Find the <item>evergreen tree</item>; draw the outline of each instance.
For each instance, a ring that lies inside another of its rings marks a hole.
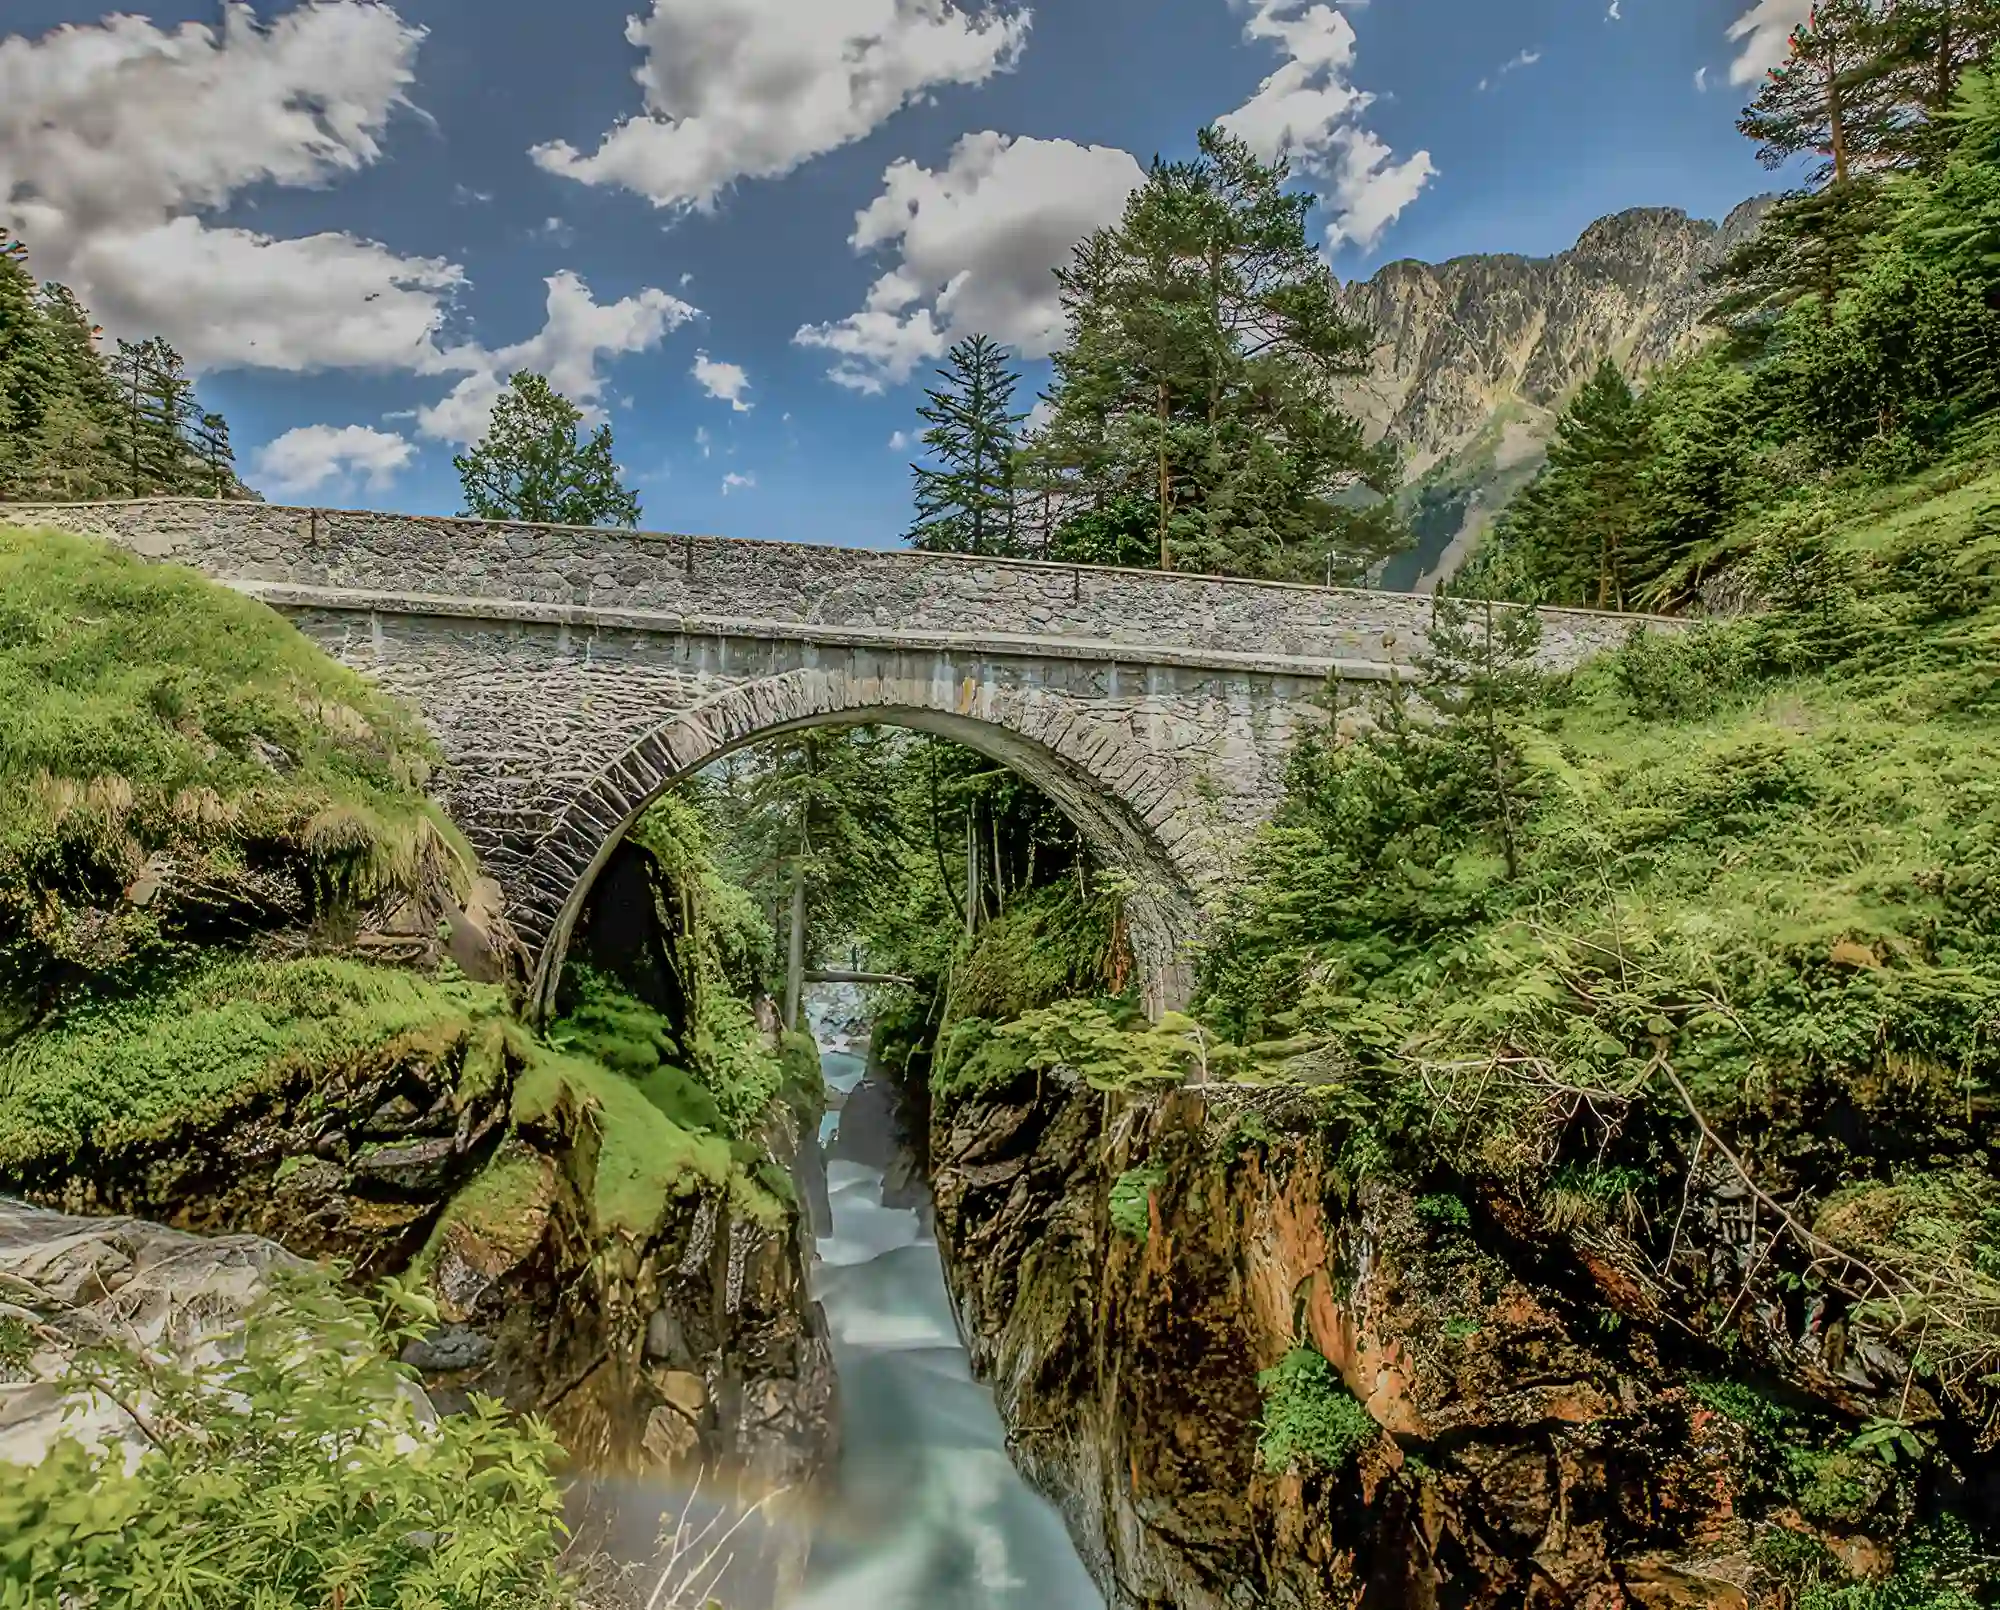
[[[227,496],[226,487],[233,478],[234,455],[226,419],[218,413],[208,412],[200,414],[195,433],[197,451],[209,473],[210,495],[219,498]]]
[[[620,483],[609,424],[599,426],[585,442],[577,438],[583,412],[551,388],[545,376],[525,371],[511,376],[508,389],[496,403],[486,435],[469,453],[454,456],[469,516],[550,524],[636,526],[640,511],[638,496]]]
[[[1419,657],[1427,701],[1446,718],[1445,741],[1467,747],[1490,788],[1491,822],[1500,837],[1509,881],[1519,878],[1519,830],[1524,817],[1526,767],[1516,730],[1523,713],[1536,701],[1542,680],[1534,662],[1541,638],[1541,619],[1534,609],[1497,607],[1490,599],[1466,600],[1440,592],[1434,602],[1426,652]]]
[[[1759,160],[1773,169],[1804,153],[1820,157],[1812,182],[1843,185],[1885,157],[1897,108],[1890,78],[1891,39],[1872,0],[1819,0],[1807,22],[1794,31],[1787,60],[1771,71],[1755,100],[1739,117],[1738,129],[1759,144]]]
[[[1026,415],[1012,410],[1019,377],[1008,367],[1004,349],[984,335],[975,335],[951,347],[939,386],[928,390],[919,414],[929,425],[921,440],[943,468],[912,465],[917,518],[906,538],[920,550],[1018,556],[1023,550],[1016,518],[1016,431]]]
[[[1128,535],[1127,515],[1138,501],[1150,505],[1158,565],[1313,580],[1354,574],[1395,545],[1399,534],[1392,518],[1352,506],[1356,490],[1389,491],[1394,479],[1391,458],[1366,446],[1359,425],[1338,406],[1338,382],[1366,371],[1371,340],[1341,311],[1335,282],[1306,236],[1311,197],[1286,191],[1287,167],[1260,162],[1239,138],[1208,128],[1192,161],[1156,164],[1117,226],[1089,237],[1060,276],[1068,339],[1056,355],[1051,418],[1029,446],[1053,555],[1066,550],[1065,524],[1088,519],[1079,544],[1100,548],[1109,523]]]
[[[1893,0],[1882,17],[1878,29],[1884,78],[1899,112],[1884,143],[1888,154],[1899,166],[1933,168],[1942,160],[1952,143],[1946,120],[1966,73],[1990,59],[2000,40],[2000,0]]]

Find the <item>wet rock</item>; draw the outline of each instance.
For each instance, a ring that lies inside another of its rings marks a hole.
[[[452,1137],[440,1137],[368,1146],[349,1159],[349,1171],[360,1180],[406,1193],[434,1195],[442,1190],[450,1175],[458,1150]]]
[[[131,1218],[79,1218],[0,1198],[0,1287],[6,1316],[29,1332],[32,1348],[24,1363],[0,1373],[0,1464],[37,1464],[63,1436],[142,1449],[148,1444],[127,1412],[101,1398],[68,1395],[58,1383],[76,1351],[112,1340],[194,1368],[223,1358],[276,1270],[307,1267],[272,1241],[243,1234],[204,1238]]]
[[[1063,1513],[1081,1555],[1115,1609],[1223,1610],[1253,1603],[1289,1608],[1587,1606],[1611,1610],[1751,1610],[1769,1586],[1749,1568],[1750,1516],[1769,1501],[1748,1433],[1695,1401],[1639,1326],[1608,1330],[1514,1241],[1420,1214],[1409,1189],[1382,1181],[1354,1188],[1329,1173],[1329,1150],[1303,1092],[1220,1088],[1108,1097],[1060,1075],[932,1114],[938,1235],[976,1373],[993,1384],[1018,1465]],[[1373,1425],[1344,1469],[1266,1469],[1258,1451],[1267,1411],[1257,1378],[1302,1343],[1326,1358]],[[1160,1172],[1143,1238],[1113,1228],[1107,1208],[1113,1184],[1138,1165]],[[1814,1528],[1857,1526],[1881,1495],[1835,1469]]]
[[[697,1450],[700,1440],[699,1432],[691,1419],[670,1405],[653,1409],[648,1417],[642,1439],[642,1446],[647,1454],[662,1465],[672,1468],[682,1464]]]
[[[401,1356],[402,1362],[426,1373],[453,1373],[477,1368],[489,1361],[493,1355],[496,1344],[491,1336],[463,1325],[445,1325],[430,1336],[406,1346]]]

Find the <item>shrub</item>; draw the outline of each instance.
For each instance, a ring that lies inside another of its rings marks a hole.
[[[493,1401],[475,1398],[469,1413],[425,1425],[416,1414],[409,1373],[384,1351],[422,1331],[405,1316],[436,1317],[422,1300],[392,1287],[381,1311],[336,1290],[322,1276],[283,1275],[249,1318],[240,1357],[184,1368],[113,1346],[78,1355],[69,1384],[126,1403],[151,1445],[129,1465],[122,1446],[91,1449],[65,1439],[37,1466],[0,1475],[0,1604],[12,1610],[151,1610],[262,1610],[284,1606],[422,1606],[429,1610],[558,1610],[576,1603],[557,1566],[564,1541],[560,1495],[548,1469],[556,1441],[538,1421],[515,1422]]]
[[[1165,1172],[1155,1165],[1124,1171],[1112,1186],[1109,1199],[1109,1217],[1116,1230],[1143,1243],[1148,1240],[1150,1232],[1152,1193],[1165,1183]]]
[[[1348,1392],[1328,1361],[1312,1348],[1297,1347],[1274,1367],[1259,1374],[1258,1383],[1265,1404],[1257,1450],[1260,1464],[1269,1473],[1291,1470],[1336,1474],[1348,1467],[1358,1453],[1379,1435],[1378,1427],[1366,1408]]]

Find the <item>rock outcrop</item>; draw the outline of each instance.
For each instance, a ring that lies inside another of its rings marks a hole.
[[[583,1088],[537,1104],[519,1101],[520,1045],[499,1021],[410,1037],[334,1082],[303,1071],[236,1109],[223,1124],[104,1153],[91,1149],[36,1169],[16,1185],[34,1200],[81,1214],[116,1211],[211,1235],[257,1234],[301,1257],[340,1260],[364,1278],[404,1272],[425,1278],[446,1324],[407,1356],[445,1411],[476,1390],[547,1419],[581,1468],[669,1477],[726,1469],[756,1488],[803,1487],[828,1460],[832,1444],[833,1367],[823,1321],[806,1288],[809,1234],[798,1213],[773,1200],[761,1216],[745,1210],[741,1188],[689,1175],[642,1229],[605,1226],[597,1205],[607,1115]],[[798,1118],[782,1107],[770,1118],[769,1155],[784,1168],[801,1141]]]
[[[1863,1566],[1884,1562],[1875,1537],[1900,1525],[1884,1481],[1843,1494],[1849,1512],[1804,1517],[1771,1489],[1750,1429],[1715,1408],[1667,1326],[1632,1321],[1612,1276],[1460,1202],[1342,1173],[1336,1124],[1300,1090],[1192,1089],[1141,1098],[1047,1078],[963,1103],[934,1117],[932,1143],[940,1241],[976,1368],[993,1383],[1022,1468],[1062,1509],[1083,1556],[1114,1607],[1329,1606],[1703,1606],[1732,1610],[1781,1601],[1785,1589],[1766,1569],[1774,1534]],[[1264,1458],[1259,1445],[1279,1416],[1258,1377],[1305,1348],[1338,1371],[1348,1450],[1337,1461]]]
[[[35,1465],[65,1436],[91,1445],[124,1444],[137,1454],[148,1442],[128,1411],[103,1397],[69,1392],[60,1382],[70,1362],[80,1351],[112,1342],[193,1369],[222,1357],[268,1284],[271,1270],[303,1266],[275,1242],[253,1236],[199,1237],[130,1218],[79,1218],[0,1198],[0,1465]]]

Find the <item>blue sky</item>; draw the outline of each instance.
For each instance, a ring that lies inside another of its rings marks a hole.
[[[248,477],[275,499],[450,513],[459,507],[450,455],[478,429],[498,379],[513,365],[546,368],[608,417],[651,528],[876,545],[895,541],[907,520],[907,452],[894,447],[943,342],[982,327],[1036,355],[1048,347],[1050,268],[1084,229],[1110,218],[1145,160],[1184,153],[1202,122],[1223,117],[1268,151],[1286,150],[1323,201],[1316,220],[1336,272],[1360,278],[1392,258],[1562,250],[1598,215],[1657,204],[1712,218],[1772,183],[1732,125],[1749,81],[1805,9],[1793,0],[1201,0],[986,0],[410,0],[245,7],[142,3],[122,18],[67,0],[8,0],[0,43],[0,220],[28,242],[38,272],[71,281],[115,332],[166,333],[200,365],[204,397],[229,413]]]

